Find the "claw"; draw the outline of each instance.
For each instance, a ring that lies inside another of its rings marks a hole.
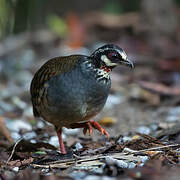
[[[93,129],[94,128],[101,132],[102,135],[106,135],[109,140],[109,134],[105,129],[100,126],[100,124],[92,120],[91,121],[84,123],[75,123],[71,125],[71,128],[84,128],[83,130],[83,134],[86,135],[88,129],[90,135],[92,135]]]
[[[91,124],[89,123],[88,122],[89,134],[92,135],[93,130]]]
[[[104,128],[103,130],[103,134],[107,136],[108,140],[110,138],[109,134]]]
[[[83,130],[83,134],[86,135],[87,131],[88,130],[89,130],[89,134],[92,135],[92,131],[93,132],[91,124],[88,122],[87,124],[86,122],[84,129]]]
[[[99,131],[100,131],[102,135],[106,135],[109,140],[109,134],[105,129],[100,126],[100,124],[92,120],[88,123],[90,123],[92,127],[93,127]]]

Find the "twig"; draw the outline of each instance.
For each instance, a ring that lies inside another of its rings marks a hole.
[[[22,138],[18,140],[13,147],[13,149],[10,156],[7,161],[6,164],[7,165],[11,159],[15,151],[15,149],[18,144],[23,138]]]
[[[74,169],[75,167],[84,166],[90,166],[99,165],[103,164],[102,160],[106,158],[108,156],[106,155],[104,155],[100,154],[100,155],[89,156],[77,157],[74,159],[69,159],[52,162],[51,164],[44,165],[34,164],[30,164],[35,168],[50,168],[48,167],[55,168],[67,168],[73,165],[74,165]],[[180,144],[171,144],[173,145],[168,145],[151,148],[142,150],[129,152],[119,153],[114,153],[110,155],[108,155],[109,156],[115,159],[121,159],[129,161],[137,161],[135,162],[142,161],[140,160],[142,159],[137,156],[132,156],[141,152],[151,151],[160,150],[161,150],[172,147],[179,147],[180,145]]]
[[[172,145],[167,145],[163,146],[155,147],[147,149],[145,149],[137,151],[132,151],[126,153],[128,154],[135,154],[148,151],[152,151],[164,149],[172,147],[180,147],[180,144],[170,144]]]
[[[83,157],[79,157],[79,159],[70,159],[58,161],[53,162],[49,165],[50,164],[44,165],[32,164],[33,167],[38,167],[49,168],[47,167],[51,166],[51,168],[67,168],[71,166],[72,165],[74,165],[74,167],[85,166],[100,165],[105,164],[101,161],[107,157],[106,155],[104,155],[100,154],[102,155],[87,156]],[[114,154],[108,156],[111,156],[113,158],[117,159],[121,159],[131,161],[137,161],[137,162],[141,160],[141,159],[132,155],[127,155],[124,153],[112,153]]]

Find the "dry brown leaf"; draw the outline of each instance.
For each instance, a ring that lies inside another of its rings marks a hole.
[[[116,119],[115,119],[111,117],[106,117],[102,118],[102,119],[98,121],[101,125],[107,126],[111,126],[117,122]]]
[[[0,117],[0,135],[4,136],[9,142],[9,143],[13,143],[14,142],[12,138],[10,133],[5,124],[5,122],[3,118],[4,117]]]
[[[33,158],[31,156],[29,159],[25,159],[21,161],[20,160],[16,160],[8,162],[9,167],[10,166],[14,166],[19,167],[23,165],[27,165],[33,162]]]

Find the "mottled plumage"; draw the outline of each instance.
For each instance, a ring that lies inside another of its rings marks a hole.
[[[66,72],[70,70],[75,66],[79,59],[80,59],[81,55],[71,55],[73,56],[58,57],[51,59],[44,64],[35,74],[33,80],[32,80],[30,89],[32,100],[33,108],[33,112],[35,117],[40,117],[40,115],[37,109],[36,110],[36,106],[39,106],[43,97],[43,93],[39,93],[42,92],[44,92],[45,88],[45,83],[53,76]]]
[[[43,117],[47,121],[51,123],[55,126],[59,139],[61,151],[64,155],[66,153],[61,135],[61,131],[62,127],[73,128],[84,127],[84,135],[89,128],[90,135],[92,132],[92,127],[96,128],[103,134],[109,136],[108,133],[96,122],[88,120],[101,111],[104,106],[109,93],[111,84],[110,75],[111,70],[118,64],[123,64],[133,67],[132,63],[127,58],[127,56],[123,50],[117,46],[113,45],[106,45],[96,50],[91,56],[76,55],[54,58],[45,63],[36,73],[32,81],[30,89],[34,115],[37,117]]]

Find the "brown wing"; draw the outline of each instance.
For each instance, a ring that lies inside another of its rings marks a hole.
[[[46,83],[52,76],[60,74],[71,70],[76,64],[81,57],[81,55],[73,55],[71,56],[57,57],[50,60],[45,63],[35,74],[33,79],[32,80],[30,88],[31,98],[33,106],[33,110],[34,116],[39,117],[41,116],[39,112],[38,111],[37,106],[39,106],[42,101],[43,96],[46,90]]]

